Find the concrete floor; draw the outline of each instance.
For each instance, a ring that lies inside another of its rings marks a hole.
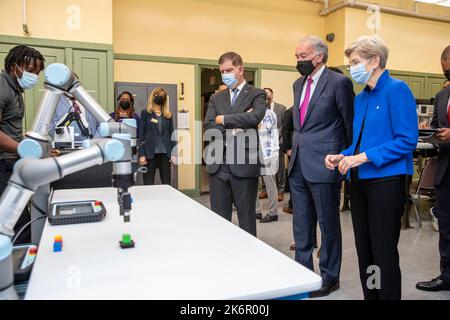
[[[427,200],[422,200],[421,205],[421,217],[423,225],[419,230],[415,217],[411,214],[410,223],[413,228],[402,231],[399,246],[402,275],[402,298],[406,300],[450,300],[450,291],[444,291],[435,293],[419,291],[414,287],[417,281],[427,281],[439,275],[438,233],[433,231],[428,210],[430,205]],[[356,251],[354,241],[351,217],[349,212],[343,212],[341,216],[343,243],[343,254],[340,284],[340,289],[329,296],[321,299],[339,300],[343,299],[352,300],[362,299],[363,297],[360,285]],[[279,203],[279,221],[263,224],[257,222],[257,230],[258,238],[290,257],[294,259],[294,252],[289,250],[289,246],[293,243],[292,228],[292,216],[282,212],[282,207],[286,205],[290,195],[286,193],[284,201]],[[209,208],[209,195],[192,198]],[[267,200],[262,201],[263,214],[267,212]],[[318,259],[315,259],[315,271],[319,270]],[[233,223],[237,224],[237,217],[234,211],[233,218]]]

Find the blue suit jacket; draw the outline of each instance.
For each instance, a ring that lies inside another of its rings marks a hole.
[[[325,68],[312,95],[303,126],[300,126],[299,111],[302,90],[307,77],[302,77],[294,82],[294,97],[293,116],[294,126],[291,161],[289,167],[289,175],[297,157],[299,157],[303,175],[308,181],[318,183],[337,183],[339,179],[338,170],[328,170],[325,165],[325,156],[329,154],[335,154],[351,144],[352,138],[353,109],[354,97],[353,85],[350,79],[343,75]]]
[[[380,178],[404,174],[413,175],[413,152],[417,146],[418,138],[418,120],[415,99],[407,84],[400,80],[390,77],[388,69],[381,75],[373,91],[367,87],[355,98],[355,112],[353,144],[341,153],[347,156],[354,154],[358,139],[360,135],[365,114],[367,113],[360,144],[360,153],[365,152],[370,162],[359,167],[359,179]]]

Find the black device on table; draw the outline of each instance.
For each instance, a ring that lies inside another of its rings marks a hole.
[[[14,278],[14,284],[21,283],[28,281],[36,258],[37,252],[37,246],[33,244],[27,244],[23,245],[14,246],[12,257],[13,255]]]
[[[82,223],[97,222],[102,221],[106,214],[106,209],[101,201],[93,200],[86,200],[84,201],[61,202],[52,204],[48,219],[49,223],[53,225],[75,224]]]

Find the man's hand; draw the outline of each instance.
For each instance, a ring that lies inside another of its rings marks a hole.
[[[352,168],[355,168],[369,161],[365,153],[363,153],[353,156],[347,156],[341,159],[338,166],[339,171],[342,175],[346,175],[348,171]]]
[[[169,161],[170,164],[175,165],[176,165],[176,157],[174,156],[172,156]]]
[[[341,154],[337,154],[339,155],[327,155],[325,158],[325,163],[326,167],[330,170],[334,170],[339,164],[340,162],[345,156]]]
[[[147,165],[148,162],[145,156],[140,156],[139,160],[139,164],[143,166]]]
[[[289,157],[291,157],[292,153],[292,149],[288,150],[286,151],[288,152],[286,152]]]
[[[215,120],[216,124],[223,125],[224,125],[224,115],[218,115],[220,116],[216,116]]]
[[[450,128],[440,128],[436,131],[439,132],[435,134],[436,137],[443,142],[450,142]]]

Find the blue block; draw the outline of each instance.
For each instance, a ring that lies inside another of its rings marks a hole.
[[[55,242],[53,246],[53,251],[56,252],[61,252],[62,250],[62,243],[58,242]]]

